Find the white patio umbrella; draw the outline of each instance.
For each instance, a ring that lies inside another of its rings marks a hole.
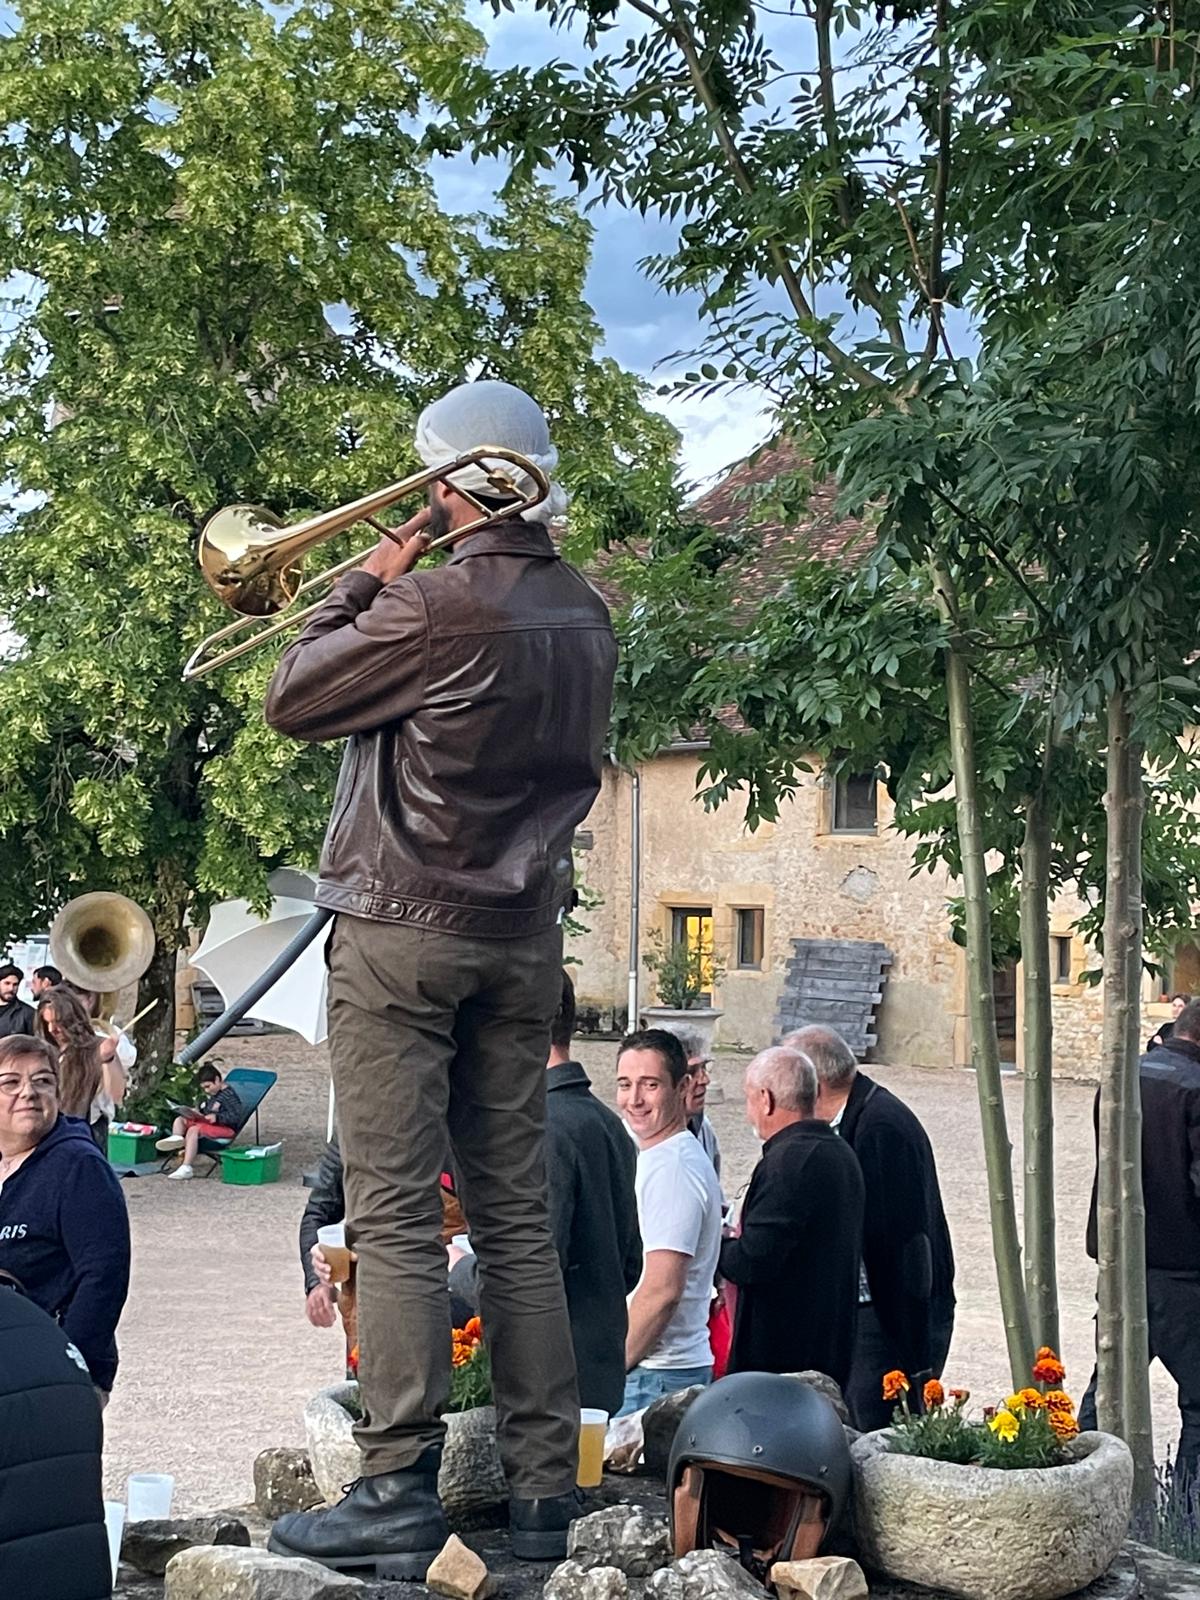
[[[246,900],[226,901],[213,907],[205,936],[192,961],[218,989],[226,1005],[233,1003],[285,948],[313,914],[314,880],[307,874],[285,867],[268,880],[275,897],[265,918],[255,914]],[[314,1046],[327,1038],[326,1006],[327,972],[324,953],[332,922],[245,1014],[294,1032]],[[331,1084],[327,1137],[332,1135],[334,1108]]]

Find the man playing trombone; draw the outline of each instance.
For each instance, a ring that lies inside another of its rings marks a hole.
[[[358,1255],[362,1478],[336,1508],[281,1519],[270,1547],[346,1570],[373,1568],[379,1577],[421,1578],[448,1535],[436,1488],[451,1359],[439,1184],[448,1144],[478,1259],[483,1325],[492,1365],[502,1459],[510,1487],[513,1552],[530,1560],[561,1557],[574,1508],[578,1399],[562,1281],[547,1221],[543,1151],[545,1054],[561,986],[562,915],[573,893],[572,834],[598,793],[616,655],[605,603],[556,552],[545,523],[564,503],[556,484],[537,506],[504,515],[505,485],[483,464],[431,483],[429,504],[342,581],[280,661],[265,708],[272,727],[306,741],[348,739],[321,865],[318,903],[337,911],[330,947],[329,1036],[345,1174],[349,1238]],[[544,415],[529,396],[506,383],[480,382],[456,388],[421,415],[416,446],[427,465],[440,467],[481,446],[508,447],[550,478],[557,461]],[[479,520],[481,503],[497,520],[455,541],[445,567],[413,571],[429,540]],[[527,474],[504,462],[513,493],[528,496]]]

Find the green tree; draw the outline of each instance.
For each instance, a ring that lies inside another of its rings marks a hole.
[[[42,926],[65,897],[92,887],[120,888],[150,910],[159,944],[138,1001],[158,1000],[139,1041],[152,1069],[171,1059],[174,965],[186,931],[215,896],[262,896],[274,865],[315,859],[335,778],[338,752],[282,740],[264,726],[260,704],[276,650],[267,649],[199,683],[182,684],[180,667],[201,636],[225,618],[198,578],[194,547],[203,517],[230,500],[260,501],[287,515],[337,505],[413,470],[412,425],[422,404],[467,376],[498,375],[529,388],[547,407],[576,499],[571,538],[582,548],[645,525],[671,504],[675,434],[644,406],[639,381],[595,353],[600,330],[582,296],[591,233],[569,204],[521,184],[488,216],[452,216],[438,206],[430,165],[445,143],[437,86],[483,47],[455,0],[274,7],[237,0],[30,0],[0,43],[0,87],[8,125],[0,149],[0,276],[7,289],[0,422],[7,501],[0,547],[5,717],[0,732],[0,934]]]

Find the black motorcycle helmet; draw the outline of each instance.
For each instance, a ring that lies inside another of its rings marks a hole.
[[[796,1377],[759,1372],[743,1372],[719,1380],[693,1401],[680,1422],[670,1454],[667,1480],[675,1558],[695,1549],[714,1547],[726,1550],[763,1581],[774,1562],[814,1557],[847,1505],[851,1482],[850,1454],[843,1425],[829,1400]]]

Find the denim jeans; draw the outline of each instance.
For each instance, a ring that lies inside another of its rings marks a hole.
[[[646,1407],[661,1397],[698,1384],[708,1385],[712,1377],[712,1365],[678,1369],[654,1369],[639,1365],[627,1372],[624,1399],[618,1416],[629,1415]]]

